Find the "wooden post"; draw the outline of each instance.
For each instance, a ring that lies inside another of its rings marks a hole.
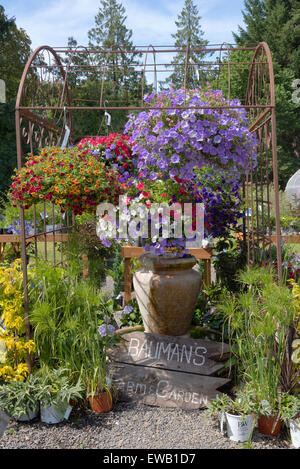
[[[125,256],[124,261],[124,305],[126,306],[131,299],[132,276],[131,269],[131,258]]]
[[[88,258],[87,254],[83,254],[82,256],[83,272],[83,278],[87,277],[89,273],[88,268]]]
[[[211,260],[209,259],[204,259],[204,287],[207,287],[211,285]]]

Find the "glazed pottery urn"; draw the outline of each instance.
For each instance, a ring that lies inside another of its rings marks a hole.
[[[178,336],[185,335],[190,327],[201,285],[201,274],[192,267],[197,263],[194,256],[179,257],[171,253],[167,253],[161,256],[150,254],[145,254],[140,257],[140,263],[142,268],[134,273],[133,282],[136,297],[143,320],[145,332],[174,336]]]

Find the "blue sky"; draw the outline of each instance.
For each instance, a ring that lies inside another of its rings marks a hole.
[[[94,26],[94,20],[99,8],[100,0],[0,0],[0,4],[4,6],[6,15],[10,17],[15,17],[18,27],[25,29],[32,41],[32,48],[42,45],[59,46],[66,46],[68,37],[72,36],[77,40],[79,45],[88,45],[87,31]],[[171,34],[176,32],[175,22],[184,5],[184,0],[118,0],[126,8],[127,20],[126,24],[133,32],[133,45],[171,45],[173,42]],[[237,31],[238,25],[243,25],[242,15],[241,11],[244,7],[244,0],[194,0],[202,17],[201,24],[205,38],[211,43],[233,42],[232,31]]]

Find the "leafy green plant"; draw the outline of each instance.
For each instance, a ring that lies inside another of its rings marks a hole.
[[[100,240],[96,233],[96,216],[92,217],[89,213],[89,219],[86,213],[76,216],[76,225],[69,231],[68,242],[65,247],[64,254],[68,262],[77,265],[80,269],[82,265],[82,256],[87,254],[88,260],[88,273],[90,281],[94,283],[95,287],[100,287],[105,279],[109,265],[115,251],[115,247],[114,243],[109,247],[105,246]],[[88,220],[83,223],[79,219]]]
[[[224,239],[219,239],[216,243],[213,258],[213,264],[216,272],[217,282],[231,292],[238,292],[240,289],[240,284],[237,276],[239,271],[243,270],[246,265],[246,252],[243,243],[234,238],[228,238]]]
[[[45,407],[54,405],[60,407],[62,404],[69,403],[70,399],[74,400],[82,398],[84,389],[82,381],[78,379],[75,384],[72,384],[72,379],[70,379],[70,370],[62,368],[53,369],[46,366],[43,366],[37,373],[38,381],[36,385],[36,395],[38,399],[42,404]]]
[[[230,329],[230,340],[232,345],[232,352],[236,362],[236,370],[238,378],[247,383],[255,390],[257,403],[261,412],[275,414],[280,408],[279,391],[290,392],[294,389],[299,378],[299,373],[291,361],[292,345],[297,330],[297,313],[292,291],[286,286],[281,286],[276,283],[276,278],[272,270],[260,267],[252,267],[241,273],[238,278],[243,290],[237,295],[226,295],[217,307],[224,313]]]
[[[282,228],[284,231],[288,231],[299,232],[300,230],[300,222],[299,217],[289,216],[281,216],[280,219],[280,224]]]
[[[221,334],[224,341],[228,341],[228,326],[224,318],[224,314],[218,310],[217,305],[221,298],[227,291],[226,287],[219,282],[215,282],[200,292],[197,302],[192,322],[193,325],[199,326],[210,329],[216,332]],[[197,334],[195,329],[193,337],[196,337]]]
[[[38,380],[37,376],[33,375],[29,375],[25,381],[17,381],[11,380],[0,386],[0,409],[11,415],[13,417],[17,419],[30,412],[38,409],[39,401],[37,394]]]
[[[60,368],[68,369],[73,383],[77,382],[80,377],[84,385],[85,392],[92,395],[108,388],[107,379],[109,375],[108,349],[120,340],[120,335],[114,334],[115,330],[113,314],[114,309],[112,300],[105,301],[97,288],[87,280],[78,278],[73,271],[44,264],[37,266],[37,275],[41,283],[39,288],[42,292],[38,297],[37,288],[32,291],[35,296],[31,313],[31,321],[34,327],[34,335],[36,342],[37,357],[41,366],[46,366],[51,369]]]
[[[130,327],[138,325],[142,325],[143,323],[142,317],[136,299],[132,299],[124,308],[121,314],[121,318],[120,319],[122,326],[123,327]]]
[[[68,363],[78,336],[90,333],[90,329],[96,330],[99,323],[99,311],[101,300],[101,294],[86,280],[80,279],[74,271],[44,263],[38,263],[36,267],[36,278],[40,280],[30,289],[30,321],[34,328],[34,335],[36,342],[36,350],[40,363],[51,367],[64,366]]]
[[[257,408],[256,405],[254,392],[248,387],[244,387],[243,389],[239,390],[232,399],[228,394],[223,393],[216,396],[216,398],[211,400],[207,406],[207,414],[212,416],[216,415],[220,415],[224,412],[229,413],[233,415],[246,416],[251,414],[255,412]]]
[[[298,415],[300,411],[300,397],[299,395],[295,395],[288,393],[282,393],[281,399],[280,412],[282,420],[287,421],[295,418],[300,417],[300,415]]]

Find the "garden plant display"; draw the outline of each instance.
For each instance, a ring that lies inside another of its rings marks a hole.
[[[297,359],[297,329],[299,322],[299,313],[297,305],[297,287],[292,290],[287,286],[276,284],[274,272],[269,269],[255,266],[242,272],[238,275],[243,290],[235,295],[225,295],[218,305],[218,309],[223,312],[224,316],[230,327],[230,336],[236,372],[240,382],[245,385],[253,391],[257,414],[266,417],[274,417],[275,424],[279,421],[283,404],[284,393],[294,394],[299,384],[299,367],[295,355]]]
[[[22,170],[15,175],[10,192],[10,200],[26,208],[37,203],[56,203],[62,211],[71,208],[78,217],[94,216],[100,202],[109,202],[117,208],[120,194],[126,196],[125,216],[132,221],[147,208],[147,227],[157,205],[167,205],[174,229],[177,221],[174,205],[191,204],[191,210],[185,214],[191,222],[192,229],[196,229],[195,203],[204,204],[204,236],[217,239],[217,255],[215,262],[218,275],[223,268],[230,280],[226,282],[219,274],[215,292],[211,292],[212,317],[234,346],[232,361],[241,389],[232,400],[225,395],[213,403],[215,409],[243,415],[250,413],[275,414],[287,419],[295,410],[294,393],[297,387],[299,368],[299,326],[297,322],[299,286],[294,280],[288,287],[275,285],[273,275],[263,270],[246,271],[235,277],[236,271],[244,267],[243,253],[237,252],[237,241],[231,243],[232,230],[237,229],[244,211],[241,193],[241,177],[256,165],[256,137],[249,131],[245,109],[219,109],[226,101],[221,92],[210,88],[187,91],[172,89],[148,96],[145,100],[153,109],[129,116],[124,135],[117,134],[82,139],[76,146],[68,149],[43,148],[38,155],[29,155]],[[27,404],[14,408],[15,402],[5,402],[10,388],[22,394],[21,384],[30,386],[25,354],[35,351],[36,362],[33,377],[37,376],[36,390],[40,400],[49,405],[59,400],[68,401],[71,396],[87,401],[87,397],[110,390],[108,349],[122,339],[115,333],[114,310],[117,303],[103,296],[88,279],[82,279],[76,254],[64,266],[54,267],[42,262],[29,270],[30,321],[33,328],[33,341],[25,341],[24,322],[14,323],[23,313],[22,277],[19,261],[7,275],[0,271],[0,291],[8,296],[0,304],[2,327],[0,337],[5,344],[0,357],[0,402],[6,410],[11,406],[11,414],[18,418]],[[159,228],[157,235],[145,237],[145,250],[162,255],[172,246],[183,256],[188,236],[177,239],[164,236],[163,227],[165,221],[160,213],[155,221]],[[143,323],[135,299],[122,310],[121,326],[132,326]],[[115,260],[113,273],[116,283],[121,279],[123,266],[119,256]],[[194,105],[194,109],[184,110],[177,107]],[[103,234],[103,244],[111,246]],[[240,105],[235,99],[229,104]],[[52,393],[53,384],[58,393]]]
[[[0,408],[14,418],[18,420],[24,418],[30,420],[30,415],[35,416],[37,415],[39,408],[39,400],[37,396],[38,388],[38,379],[36,374],[31,374],[21,381],[16,381],[12,379],[9,380],[0,386]]]

